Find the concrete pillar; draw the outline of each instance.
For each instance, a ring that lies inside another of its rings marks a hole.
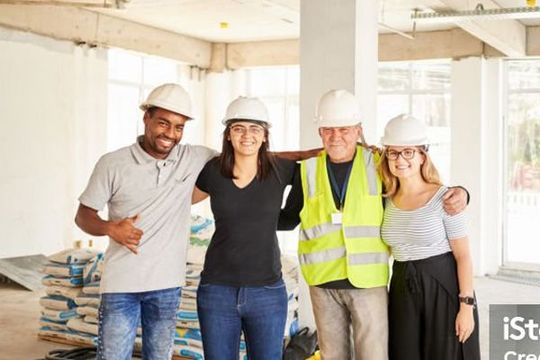
[[[330,89],[343,88],[356,94],[360,100],[364,121],[364,132],[368,142],[374,142],[376,130],[376,113],[378,42],[377,23],[379,7],[379,1],[345,0],[302,0],[301,5],[300,59],[301,76],[300,97],[301,136],[300,141],[301,148],[306,148],[320,146],[320,142],[313,119],[316,104],[321,95]]]
[[[484,59],[475,57],[452,62],[451,153],[451,177],[450,184],[466,186],[472,196],[468,209],[468,233],[470,241],[475,275],[484,275],[487,269],[493,273],[498,266],[495,259],[500,257],[501,242],[500,231],[495,224],[501,224],[500,218],[500,169],[502,156],[500,142],[500,122],[501,117],[500,100],[500,66],[495,60],[488,62]]]
[[[351,0],[301,0],[300,60],[300,148],[310,148],[322,146],[313,120],[317,101],[323,93],[331,89],[345,89],[356,94],[359,98],[363,116],[364,133],[367,141],[371,143],[375,142],[376,126],[377,67],[378,57],[378,33],[377,23],[379,7],[379,1]],[[299,317],[301,325],[315,328],[307,285],[301,279]]]
[[[499,58],[493,58],[485,61],[485,72],[486,76],[485,83],[485,103],[486,119],[484,132],[486,144],[484,158],[486,166],[484,209],[484,217],[486,224],[482,235],[482,263],[477,274],[496,274],[502,262],[503,232],[503,176],[504,165],[503,126],[503,93],[503,61]]]

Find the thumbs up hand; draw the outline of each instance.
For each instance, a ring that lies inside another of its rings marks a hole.
[[[139,215],[134,215],[136,216],[126,218],[118,221],[110,221],[109,226],[108,236],[119,244],[128,248],[132,252],[135,254],[139,253],[137,247],[144,232],[136,227],[135,228],[135,224],[139,219]]]

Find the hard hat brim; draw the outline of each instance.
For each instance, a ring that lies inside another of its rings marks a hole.
[[[178,108],[172,104],[167,103],[163,102],[154,101],[152,102],[144,102],[138,107],[143,111],[145,111],[150,108],[155,107],[163,109],[183,116],[187,118],[187,120],[194,120],[194,118],[192,114],[188,112]]]

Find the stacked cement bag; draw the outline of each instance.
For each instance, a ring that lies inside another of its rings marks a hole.
[[[281,255],[282,269],[282,275],[286,286],[288,297],[288,311],[285,329],[284,332],[284,339],[287,341],[298,332],[299,328],[298,317],[298,309],[299,305],[298,300],[299,289],[298,280],[298,272],[299,274],[298,262],[296,256],[286,255]]]
[[[53,255],[49,256],[49,263],[42,269],[46,276],[41,280],[46,287],[46,296],[40,298],[41,312],[39,336],[49,340],[55,340],[92,345],[96,345],[96,338],[88,333],[75,331],[67,324],[82,320],[82,316],[78,310],[77,300],[83,293],[83,275],[86,264],[100,253],[91,249],[68,249]]]
[[[197,314],[196,298],[196,294],[200,279],[200,274],[202,270],[206,251],[210,242],[211,237],[214,231],[214,226],[213,221],[199,216],[192,216],[191,221],[191,234],[188,247],[186,275],[186,284],[182,289],[180,305],[177,314],[177,325],[174,343],[174,354],[190,359],[202,360],[204,357],[200,327]]]
[[[186,358],[200,360],[204,359],[201,333],[197,315],[196,300],[196,294],[200,279],[200,274],[203,268],[205,254],[214,231],[214,225],[212,221],[198,216],[192,216],[191,236],[188,248],[186,280],[186,285],[182,290],[182,295],[179,309],[177,313],[177,327],[175,337],[175,347],[174,354],[179,355]],[[284,332],[284,339],[294,335],[298,330],[298,318],[297,314],[298,304],[298,264],[295,256],[282,256],[283,267],[282,272],[288,295],[288,313],[286,325]],[[246,345],[242,338],[240,345],[239,360],[247,360]]]
[[[75,332],[88,335],[97,343],[98,329],[98,319],[100,300],[99,287],[103,265],[103,254],[101,252],[87,262],[83,270],[83,288],[81,294],[74,299],[77,305],[77,313],[81,316],[68,321],[67,325],[69,329]]]

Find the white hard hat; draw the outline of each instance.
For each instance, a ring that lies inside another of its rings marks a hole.
[[[191,121],[193,118],[191,102],[189,95],[184,88],[177,84],[169,83],[157,87],[151,91],[146,100],[140,105],[140,109],[144,111],[152,107],[157,107],[186,116]]]
[[[323,95],[320,99],[316,110],[315,119],[318,127],[335,127],[352,126],[357,125],[361,122],[359,100],[352,94],[345,90],[330,90]]]
[[[230,120],[247,120],[264,122],[268,128],[271,126],[269,119],[268,110],[262,101],[255,97],[248,97],[240,96],[229,104],[227,108],[225,117],[223,118],[222,122],[225,126]]]
[[[400,114],[389,121],[386,126],[384,131],[384,135],[381,140],[382,145],[387,146],[407,146],[428,145],[429,143],[426,124],[422,121],[412,116],[405,114]]]

